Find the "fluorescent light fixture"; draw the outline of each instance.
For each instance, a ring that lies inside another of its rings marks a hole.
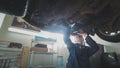
[[[5,14],[1,13],[0,14],[0,28],[1,28],[3,21],[5,17]]]
[[[45,31],[38,32],[36,31],[26,29],[17,27],[12,27],[14,26],[10,27],[9,26],[8,31],[10,31],[23,34],[34,36],[38,36],[48,38],[57,39],[55,38],[59,36],[59,34],[58,34]]]
[[[16,27],[12,27],[14,26],[10,27],[9,26],[8,31],[10,31],[23,34],[34,36],[37,36],[35,35],[40,36],[45,36],[39,33],[41,32],[39,32],[35,31],[22,28]]]

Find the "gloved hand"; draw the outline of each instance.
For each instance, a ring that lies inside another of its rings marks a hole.
[[[76,33],[82,36],[83,36],[84,40],[88,35],[83,29],[79,29],[78,33]]]
[[[87,33],[82,29],[77,30],[80,31],[78,32],[82,34],[83,33]]]

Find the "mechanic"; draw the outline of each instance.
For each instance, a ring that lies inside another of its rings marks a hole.
[[[87,33],[80,29],[81,30],[76,31],[76,33],[71,34],[71,28],[67,28],[64,34],[64,41],[66,44],[69,52],[69,56],[68,61],[66,64],[66,68],[90,68],[89,57],[93,55],[99,48],[97,45],[97,44]],[[73,35],[75,38],[75,42],[73,43],[74,42],[70,39],[70,35]],[[88,44],[90,46],[86,46],[85,44],[85,40],[87,45]]]

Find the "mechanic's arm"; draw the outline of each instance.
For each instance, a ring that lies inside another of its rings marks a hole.
[[[70,28],[66,28],[64,31],[64,41],[68,48],[74,47],[73,46],[73,44],[71,40],[70,39],[70,35],[71,31]]]
[[[90,46],[88,48],[88,52],[89,56],[93,55],[94,53],[98,51],[99,48],[96,42],[88,35],[87,35],[86,39],[85,37],[86,43]]]

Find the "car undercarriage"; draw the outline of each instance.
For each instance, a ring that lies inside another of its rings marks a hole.
[[[95,33],[100,37],[105,40],[112,42],[120,42],[120,11],[120,7],[119,5],[120,1],[118,0],[20,0],[26,2],[27,7],[22,9],[24,9],[24,10],[26,14],[16,13],[22,11],[24,11],[20,9],[17,9],[23,7],[25,3],[22,6],[22,2],[20,2],[21,4],[21,6],[17,6],[17,2],[13,0],[12,4],[13,3],[16,2],[16,11],[11,15],[20,16],[20,14],[22,18],[30,24],[43,30],[54,32],[61,30],[62,30],[61,24],[63,26],[68,19],[70,18],[77,23],[82,24],[86,24],[84,25],[90,26],[91,30],[95,30],[91,32],[94,33]],[[10,11],[4,10],[6,9],[3,7],[7,5],[1,5],[3,6],[2,9],[4,9],[3,13],[4,12],[6,11],[8,14],[12,14],[8,12]],[[9,10],[14,10],[10,8],[13,6],[10,4],[11,7],[7,8]],[[4,3],[8,4],[8,1],[6,0],[4,0]],[[84,27],[88,29],[90,28],[86,27]]]

